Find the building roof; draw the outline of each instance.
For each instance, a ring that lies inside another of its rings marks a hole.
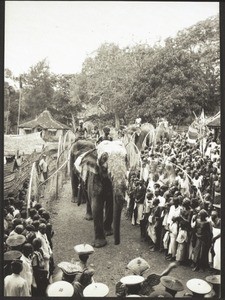
[[[39,132],[35,133],[34,133],[23,135],[4,135],[4,154],[5,156],[10,155],[16,155],[19,150],[19,154],[23,154],[27,155],[32,154],[35,149],[37,152],[41,152],[43,147],[46,143],[45,142],[41,137]]]
[[[36,119],[29,121],[19,125],[20,128],[32,128],[41,127],[44,129],[69,129],[69,127],[55,120],[54,120],[52,116],[48,110],[44,110]]]
[[[207,126],[212,127],[220,127],[221,126],[220,113],[219,113],[214,117],[213,116],[212,121],[207,124]]]

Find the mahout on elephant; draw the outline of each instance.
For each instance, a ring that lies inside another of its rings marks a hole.
[[[77,127],[75,133],[76,139],[86,139],[87,137],[87,129],[88,128],[84,127],[84,123],[83,120],[79,120],[79,127]]]
[[[129,125],[125,130],[124,128],[124,139],[125,143],[127,143],[131,141],[136,145],[139,150],[143,149],[143,146],[150,146],[154,141],[155,130],[153,125],[149,123],[144,123],[139,126],[135,125],[137,124],[133,124]]]
[[[120,243],[120,226],[121,212],[125,202],[126,180],[126,175],[128,166],[126,149],[122,141],[102,141],[96,148],[93,142],[83,140],[79,140],[72,146],[70,158],[71,172],[71,178],[73,197],[78,196],[78,188],[80,181],[86,198],[86,219],[93,219],[94,225],[95,239],[93,243],[93,247],[104,247],[107,243],[105,236],[114,234],[114,242],[116,245]]]
[[[168,140],[172,139],[171,138],[175,133],[175,132],[169,124],[167,120],[163,118],[162,119],[158,121],[158,124],[155,130],[155,142],[157,142],[164,138],[166,138]]]

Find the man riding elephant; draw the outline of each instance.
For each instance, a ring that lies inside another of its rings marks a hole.
[[[86,127],[83,127],[84,122],[85,121],[81,120],[79,122],[79,127],[77,128],[75,132],[76,138],[77,139],[86,139],[87,137],[87,131]]]
[[[158,121],[158,125],[155,130],[155,142],[157,142],[163,139],[164,138],[168,139],[167,140],[171,139],[172,135],[173,135],[173,131],[167,120],[163,118],[162,118]]]
[[[110,128],[106,126],[106,127],[103,128],[104,135],[99,137],[98,142],[97,140],[97,144],[98,144],[103,141],[106,140],[112,141],[112,137],[108,134],[110,134]]]
[[[148,146],[153,143],[154,139],[154,127],[152,124],[148,123],[145,123],[141,124],[139,123],[137,124],[138,123],[130,125],[125,129],[125,136],[124,141],[125,139],[125,144],[131,142],[129,141],[133,141],[139,150],[142,150],[146,145]]]

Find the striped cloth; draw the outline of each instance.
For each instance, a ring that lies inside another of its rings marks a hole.
[[[190,125],[188,129],[188,139],[187,141],[191,144],[195,144],[198,138],[198,129],[194,127],[192,126],[194,125]]]

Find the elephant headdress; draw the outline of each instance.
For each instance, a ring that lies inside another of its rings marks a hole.
[[[111,177],[114,189],[121,188],[121,185],[125,185],[125,179],[124,175],[126,174],[127,170],[127,166],[128,165],[124,164],[124,159],[126,162],[127,158],[127,153],[126,149],[124,145],[121,141],[102,141],[97,147],[97,155],[98,159],[97,162],[99,164],[103,164],[103,166],[106,161],[107,163],[107,172],[110,177]]]

